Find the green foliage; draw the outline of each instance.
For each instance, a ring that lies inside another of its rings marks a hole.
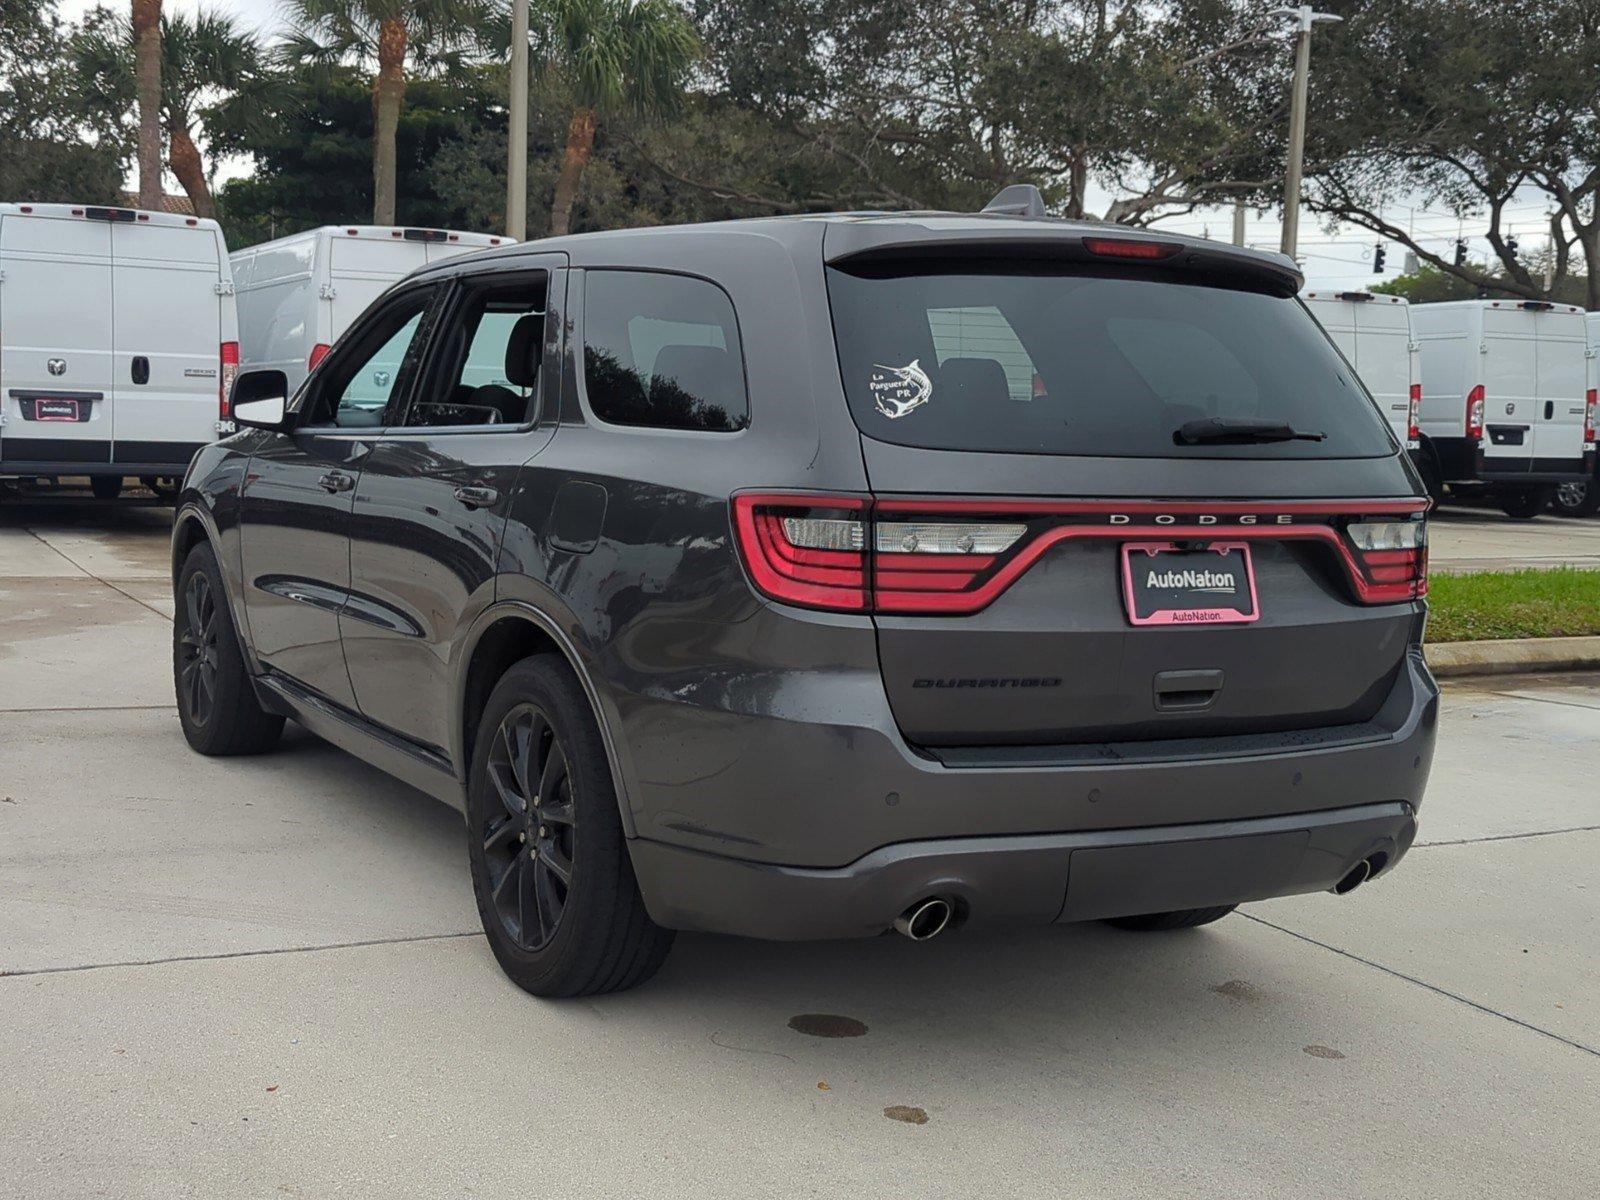
[[[89,98],[73,64],[68,31],[59,18],[54,0],[0,0],[0,198],[101,203],[115,202],[120,188],[119,151],[114,131],[95,118]]]
[[[1600,571],[1563,567],[1545,570],[1524,570],[1434,576],[1430,579],[1428,641],[1443,642],[1538,637],[1600,635]]]
[[[1413,303],[1427,303],[1482,298],[1515,298],[1519,295],[1503,286],[1482,288],[1455,275],[1428,264],[1422,264],[1416,272],[1403,275],[1372,288],[1375,293],[1401,296]],[[1582,305],[1585,300],[1586,283],[1577,276],[1569,275],[1555,283],[1548,294],[1558,302]],[[1477,264],[1486,276],[1503,280],[1503,275],[1482,264]]]

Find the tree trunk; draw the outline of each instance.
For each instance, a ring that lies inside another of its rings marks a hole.
[[[596,113],[594,107],[580,107],[572,114],[563,161],[555,189],[551,220],[551,234],[556,237],[570,232],[571,211],[576,200],[584,170],[592,154],[596,127]]]
[[[202,157],[186,124],[174,116],[168,127],[168,159],[170,168],[189,198],[198,217],[215,218],[215,206],[206,177]]]
[[[1592,312],[1600,309],[1600,218],[1578,231],[1578,239],[1584,251],[1586,268],[1587,300],[1586,307]]]
[[[162,167],[161,59],[162,55],[160,26],[161,0],[131,0],[131,25],[134,39],[138,120],[137,151],[138,173],[138,206],[143,209],[160,211],[163,196]]]
[[[380,24],[378,44],[378,72],[374,84],[373,100],[375,123],[373,155],[373,218],[376,225],[393,225],[396,220],[397,192],[397,129],[405,91],[405,60],[407,48],[407,29],[404,20],[391,18]]]

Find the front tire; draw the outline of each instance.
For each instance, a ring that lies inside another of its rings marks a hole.
[[[563,659],[544,653],[513,665],[494,688],[479,722],[469,776],[468,847],[475,896],[486,937],[503,970],[520,988],[543,998],[582,996],[629,989],[652,977],[666,958],[674,936],[648,917],[631,865],[603,743],[587,698]]]
[[[1544,511],[1551,499],[1551,489],[1542,487],[1531,487],[1503,492],[1500,498],[1501,509],[1508,517],[1521,520],[1532,519]]]
[[[1121,929],[1140,932],[1165,931],[1192,928],[1212,923],[1234,911],[1236,904],[1216,907],[1182,910],[1109,919],[1105,923]]]
[[[272,749],[281,735],[285,718],[265,711],[259,704],[232,621],[220,569],[210,544],[203,542],[191,549],[180,571],[176,587],[173,638],[174,677],[178,712],[185,737],[192,749],[209,756],[252,754]]]
[[[1590,480],[1561,484],[1555,489],[1550,502],[1550,509],[1556,515],[1569,518],[1586,518],[1600,512],[1600,481]]]

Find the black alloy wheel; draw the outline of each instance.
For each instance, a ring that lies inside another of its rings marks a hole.
[[[567,752],[546,713],[534,703],[522,703],[503,717],[491,744],[487,766],[490,783],[503,811],[487,813],[481,835],[493,906],[507,937],[524,951],[535,951],[547,945],[558,929],[572,885],[577,825]]]
[[[219,640],[219,618],[216,599],[206,572],[196,571],[190,575],[184,591],[179,630],[179,695],[190,721],[197,726],[208,725],[216,703],[218,671],[221,659]]]

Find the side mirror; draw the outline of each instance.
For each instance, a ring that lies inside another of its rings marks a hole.
[[[255,370],[243,373],[236,380],[233,389],[231,406],[233,418],[238,425],[277,432],[285,431],[288,426],[287,414],[288,384],[286,374],[278,370]]]

